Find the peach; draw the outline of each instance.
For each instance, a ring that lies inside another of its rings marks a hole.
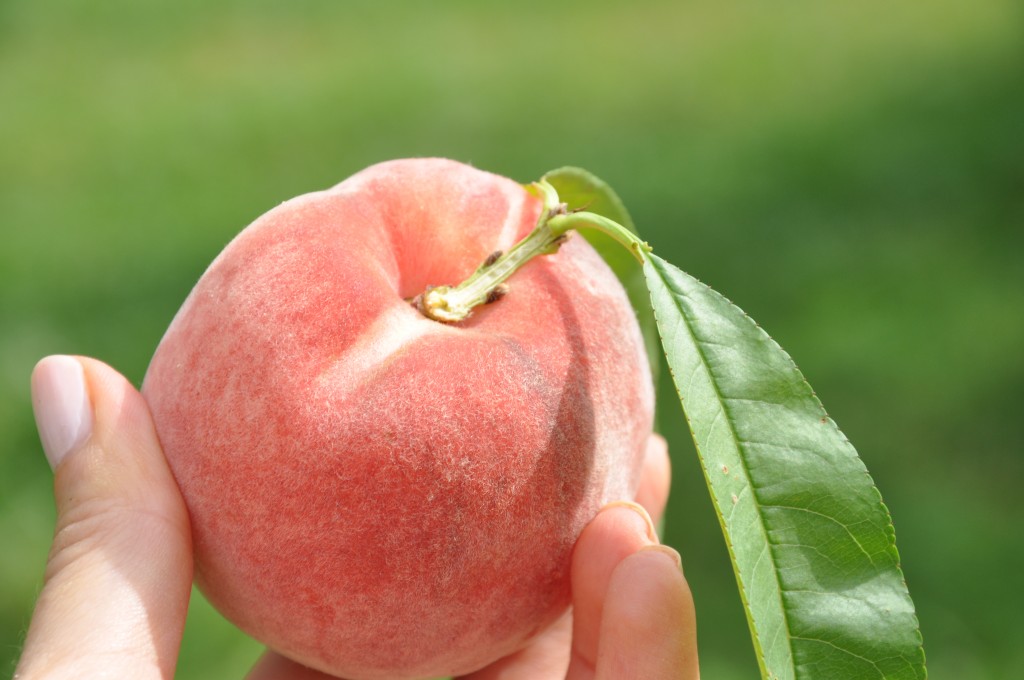
[[[495,250],[506,250],[535,226],[543,206],[517,183],[446,159],[417,159],[378,164],[325,191],[300,196],[273,209],[239,234],[213,262],[176,315],[149,367],[143,389],[192,520],[197,585],[219,611],[245,631],[293,660],[348,679],[415,678],[470,672],[518,649],[567,609],[571,550],[582,528],[605,502],[634,498],[644,445],[652,427],[653,393],[641,335],[624,291],[608,267],[583,239],[575,235],[556,254],[532,260],[510,279],[510,293],[457,325],[428,320],[408,302],[429,284],[458,283]]]

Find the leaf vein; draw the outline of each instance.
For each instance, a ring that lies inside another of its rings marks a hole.
[[[682,302],[683,299],[689,300],[689,296],[671,281],[671,277],[658,263],[659,258],[648,257],[647,261],[652,264],[664,286],[675,294],[670,300],[679,313],[680,323],[676,325],[684,327],[695,347],[699,362],[707,375],[707,379],[719,403],[719,411],[714,418],[721,414],[725,415],[727,410],[722,391],[709,367],[709,362],[702,346],[702,341],[698,338],[689,315]],[[775,559],[770,550],[770,537],[762,512],[754,509],[764,541],[762,552],[758,557],[757,563],[764,554],[768,554],[773,566],[771,570],[778,599],[779,607],[788,643],[786,651],[787,665],[791,670],[794,653],[788,613],[782,599],[782,585],[775,564]],[[738,455],[744,476],[751,491],[751,497],[756,507],[761,507],[745,456]],[[740,437],[730,421],[725,418],[734,443],[739,447]],[[755,639],[759,638],[760,632],[757,626],[751,626]],[[720,499],[715,498],[716,506],[722,514]],[[698,444],[699,454],[701,448]]]

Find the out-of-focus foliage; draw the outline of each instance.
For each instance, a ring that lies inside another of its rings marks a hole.
[[[0,7],[0,530],[0,668],[12,669],[40,580],[53,523],[50,477],[34,431],[26,383],[34,361],[46,353],[69,352],[100,356],[138,382],[164,329],[205,265],[248,221],[290,196],[333,184],[366,165],[394,157],[443,154],[526,182],[567,163],[588,168],[615,187],[656,252],[738,302],[792,354],[866,462],[894,517],[904,570],[916,603],[934,677],[1016,678],[1024,664],[1024,629],[1014,588],[1024,566],[1019,489],[1024,467],[1024,129],[1024,8],[1014,0],[788,1],[417,3],[242,1],[3,0]],[[698,606],[702,663],[707,678],[746,678],[757,674],[750,641],[717,523],[684,424],[661,416],[675,452],[675,483],[666,539],[681,550]],[[259,650],[195,599],[178,675],[195,679],[240,677]]]

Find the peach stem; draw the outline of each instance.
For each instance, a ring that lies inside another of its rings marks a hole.
[[[412,304],[427,318],[446,323],[454,323],[468,318],[475,307],[494,302],[509,292],[505,281],[517,270],[536,256],[555,253],[568,237],[569,230],[581,228],[594,228],[606,233],[632,252],[635,257],[642,262],[644,253],[652,250],[634,234],[617,223],[594,213],[569,211],[566,205],[560,201],[555,189],[544,179],[526,186],[527,190],[541,198],[544,205],[536,227],[506,253],[494,252],[463,282],[455,286],[442,286],[430,287],[412,300]]]

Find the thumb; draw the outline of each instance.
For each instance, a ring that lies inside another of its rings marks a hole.
[[[32,375],[33,404],[44,450],[55,472],[56,529],[41,593],[28,631],[16,678],[87,678],[94,677],[173,678],[191,583],[191,545],[187,512],[161,450],[146,403],[126,379],[100,361],[56,355],[40,361]]]

